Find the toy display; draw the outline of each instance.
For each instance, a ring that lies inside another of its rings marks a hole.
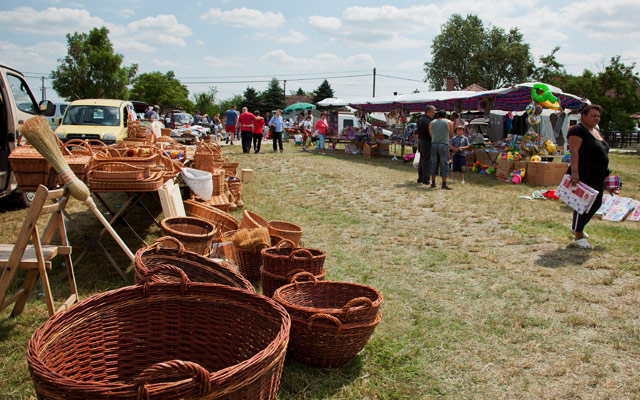
[[[525,176],[526,170],[525,168],[521,168],[523,169],[518,169],[511,172],[507,181],[510,182],[514,184],[519,184],[523,182]]]

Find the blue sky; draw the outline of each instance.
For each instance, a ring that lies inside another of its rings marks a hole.
[[[207,91],[212,85],[217,88],[219,99],[242,93],[248,85],[262,91],[272,76],[286,81],[287,93],[300,87],[306,91],[314,90],[326,77],[338,97],[372,96],[372,69],[377,68],[376,96],[430,90],[423,80],[423,63],[430,59],[430,46],[434,37],[453,13],[478,15],[486,25],[520,29],[536,60],[558,46],[562,47],[557,57],[570,73],[579,74],[585,69],[602,70],[612,56],[620,55],[626,64],[640,61],[640,25],[637,19],[640,14],[640,0],[578,1],[515,0],[387,1],[160,1],[114,0],[102,2],[53,0],[49,1],[12,1],[0,0],[0,61],[28,73],[35,96],[41,97],[39,76],[48,74],[66,54],[66,33],[87,32],[94,27],[107,26],[116,52],[124,55],[124,65],[138,63],[140,72],[173,70],[178,78],[187,85],[191,93]],[[59,99],[46,80],[48,99]]]

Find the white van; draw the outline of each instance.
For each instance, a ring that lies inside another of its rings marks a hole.
[[[0,63],[0,198],[17,195],[26,207],[33,200],[34,192],[23,193],[18,191],[18,185],[8,160],[9,155],[19,140],[18,130],[20,125],[30,118],[41,113],[41,109],[51,110],[53,103],[45,100],[38,104],[24,78],[23,74],[16,70]]]
[[[44,112],[43,115],[48,120],[52,130],[55,130],[60,125],[65,111],[69,103],[53,103],[53,107],[51,107]]]
[[[352,113],[338,113],[338,127],[339,135],[342,135],[343,131],[345,127],[355,127],[359,129],[362,128],[360,119]],[[387,138],[391,137],[392,133],[391,131],[382,128],[382,132],[385,136]],[[372,126],[367,121],[366,126],[368,127]]]

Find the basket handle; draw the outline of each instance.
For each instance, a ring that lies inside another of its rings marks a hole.
[[[287,245],[290,247],[295,249],[296,247],[294,242],[288,239],[282,239],[276,244],[275,248],[276,247],[279,249],[283,247],[283,245]]]
[[[323,313],[317,313],[312,315],[309,319],[309,321],[307,327],[310,332],[313,328],[313,322],[317,319],[324,319],[329,321],[333,323],[338,327],[338,331],[341,331],[343,326],[341,321],[339,319],[332,315]]]
[[[343,306],[342,311],[346,313],[345,318],[349,318],[353,314],[365,311],[371,310],[373,306],[372,300],[366,297],[358,297],[350,300]],[[357,308],[358,306],[364,306],[358,310]]]
[[[165,378],[176,377],[187,375],[191,376],[193,382],[198,384],[198,397],[202,397],[211,391],[210,373],[200,365],[194,362],[178,360],[169,361],[157,363],[143,370],[134,380],[134,386],[136,389],[138,400],[149,399],[150,395],[148,385],[151,380],[159,381]],[[161,390],[154,393],[154,397],[160,398],[164,397]]]
[[[152,277],[161,272],[171,275],[176,276],[180,278],[180,294],[182,295],[186,293],[188,287],[191,282],[184,271],[176,266],[170,265],[158,265],[149,270],[142,278],[137,284],[143,286],[143,296],[148,297],[150,293],[149,283]]]
[[[292,251],[289,257],[292,262],[296,256],[296,255],[301,254],[307,257],[308,261],[313,259],[313,255],[309,250],[302,248],[297,248]]]
[[[311,273],[307,271],[302,271],[304,272],[300,272],[293,274],[290,279],[290,283],[295,283],[296,287],[297,290],[298,288],[298,278],[306,277],[307,278],[311,278],[307,281],[311,281],[314,283],[314,287],[317,283],[317,278]],[[294,272],[296,271],[291,271]]]
[[[183,254],[185,249],[183,244],[176,238],[171,236],[164,236],[154,241],[152,245],[157,253],[160,248],[160,244],[164,242],[170,242],[176,245],[178,250],[178,254],[181,255]]]

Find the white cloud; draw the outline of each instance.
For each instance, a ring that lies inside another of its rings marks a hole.
[[[203,40],[197,39],[196,42],[197,45],[204,45],[205,43]]]
[[[128,19],[132,17],[135,13],[133,9],[129,8],[124,8],[118,12],[119,15],[126,19]]]
[[[570,28],[583,30],[589,36],[596,39],[603,40],[637,39],[640,34],[640,26],[638,23],[638,15],[640,15],[640,3],[636,0],[609,0],[604,2],[591,0],[577,2],[565,7],[561,10],[563,15],[571,20]]]
[[[206,66],[212,68],[241,68],[252,62],[252,58],[243,56],[233,56],[221,58],[213,56],[206,56],[202,58]]]
[[[8,65],[19,70],[32,72],[35,71],[40,72],[49,71],[51,68],[51,56],[48,54],[44,54],[40,51],[43,46],[37,45],[25,48],[9,42],[0,40],[0,60],[10,63]]]
[[[256,40],[267,43],[280,43],[290,45],[294,45],[303,43],[308,41],[308,37],[301,32],[293,30],[289,30],[287,34],[283,34],[277,31],[262,31],[256,32],[250,36],[251,39]]]
[[[282,13],[277,13],[269,11],[264,12],[257,10],[243,7],[234,9],[227,11],[223,11],[218,8],[211,8],[203,15],[200,18],[207,21],[237,28],[242,28],[255,30],[268,29],[274,29],[284,25],[285,19]]]
[[[157,67],[161,70],[172,70],[174,71],[182,67],[182,64],[179,62],[171,60],[162,60],[155,58],[152,60],[152,64]]]
[[[280,49],[271,51],[259,58],[259,62],[269,66],[294,70],[319,71],[330,69],[336,70],[357,68],[362,69],[372,68],[375,64],[373,57],[368,54],[358,54],[344,58],[328,53],[320,53],[309,58],[290,56],[284,50]]]
[[[95,27],[106,25],[105,21],[100,18],[92,17],[88,11],[83,9],[59,8],[52,7],[39,11],[29,7],[20,7],[10,11],[0,11],[0,26],[7,30],[15,32],[24,32],[50,36],[57,35],[64,35],[71,32],[79,32],[88,31]]]
[[[190,28],[178,22],[175,16],[171,15],[159,15],[154,17],[147,17],[127,24],[126,29],[126,33],[131,41],[140,41],[148,43],[152,43],[159,46],[163,46],[167,45],[172,46],[185,47],[186,45],[184,38],[192,35]]]

